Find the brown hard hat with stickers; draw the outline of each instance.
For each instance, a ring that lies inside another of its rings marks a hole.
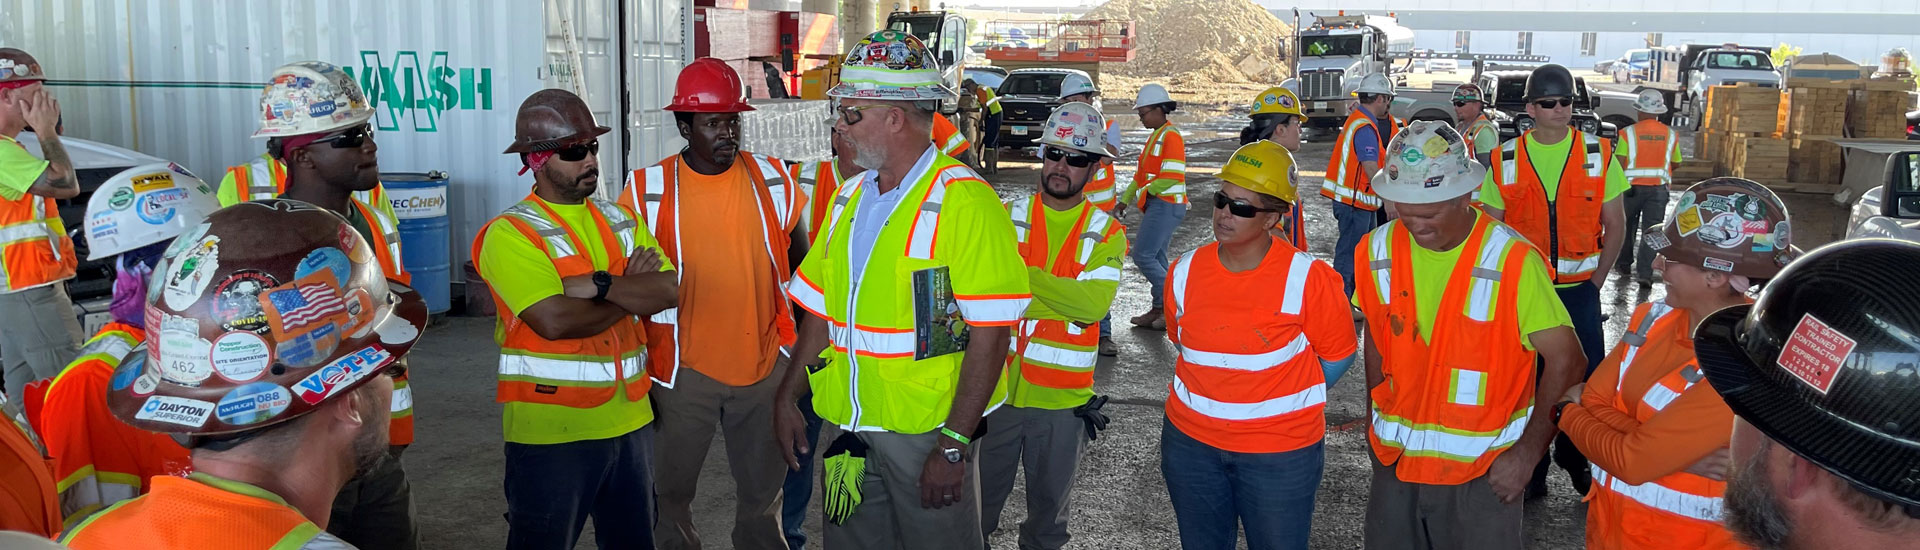
[[[147,343],[126,356],[109,383],[109,406],[116,416],[134,427],[158,432],[184,434],[221,434],[253,430],[290,420],[381,375],[416,343],[427,321],[425,306],[416,291],[386,277],[367,242],[339,215],[305,202],[275,199],[237,204],[217,211],[175,239],[154,269],[148,288],[146,312]]]
[[[1681,194],[1662,224],[1647,229],[1643,236],[1648,247],[1671,261],[1704,269],[1757,279],[1770,279],[1799,254],[1792,244],[1788,212],[1784,204],[1771,190],[1753,181],[1739,178],[1722,177],[1700,181]]]

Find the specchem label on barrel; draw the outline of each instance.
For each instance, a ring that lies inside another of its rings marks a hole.
[[[439,186],[424,188],[403,188],[388,186],[386,190],[387,197],[397,217],[401,219],[416,219],[440,217],[447,215],[447,187]]]

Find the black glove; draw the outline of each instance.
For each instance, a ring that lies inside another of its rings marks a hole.
[[[1107,403],[1110,397],[1102,395],[1095,395],[1086,403],[1073,409],[1074,415],[1084,421],[1089,440],[1095,440],[1099,431],[1105,430],[1110,420],[1108,416],[1101,412],[1101,408]]]

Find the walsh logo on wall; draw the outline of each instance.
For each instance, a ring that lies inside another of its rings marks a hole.
[[[494,86],[491,67],[458,67],[451,65],[447,51],[424,52],[409,50],[392,51],[385,54],[376,50],[362,50],[359,65],[343,67],[365,91],[368,100],[376,111],[376,128],[382,131],[395,131],[405,128],[418,132],[439,132],[441,115],[452,110],[493,110]]]

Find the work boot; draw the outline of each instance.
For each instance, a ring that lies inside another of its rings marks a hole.
[[[1103,335],[1100,339],[1098,345],[1098,353],[1100,356],[1111,357],[1117,356],[1117,347],[1111,338]]]
[[[998,153],[997,149],[989,149],[984,152],[984,158],[983,163],[988,174],[997,174],[997,159]]]
[[[1140,315],[1132,318],[1131,317],[1130,322],[1137,327],[1146,328],[1157,330],[1165,330],[1165,326],[1164,313],[1162,307],[1155,307]]]

